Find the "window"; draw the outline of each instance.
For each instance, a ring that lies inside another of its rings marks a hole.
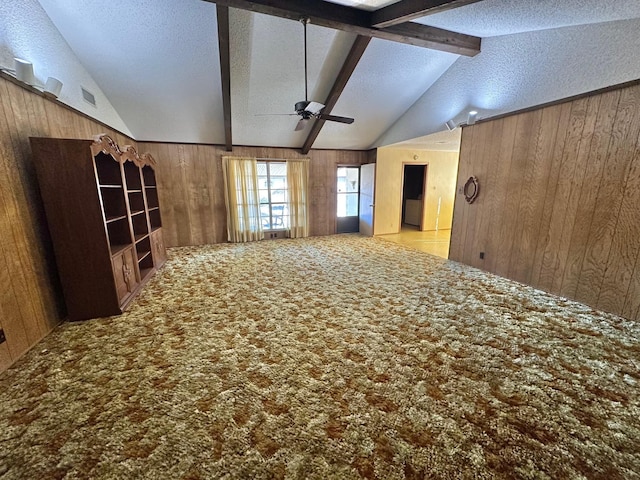
[[[341,217],[358,216],[359,212],[359,167],[339,167],[337,170],[337,216]]]
[[[287,174],[287,166],[286,162],[262,162],[258,161],[257,164],[260,212],[261,220],[263,229],[268,230],[288,229],[290,224],[289,220],[288,199]]]

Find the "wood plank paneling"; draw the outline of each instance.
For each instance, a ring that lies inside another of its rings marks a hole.
[[[222,155],[243,156],[270,159],[287,159],[310,158],[310,234],[314,236],[336,233],[336,206],[337,169],[338,165],[358,165],[367,163],[370,153],[365,151],[312,150],[305,156],[295,149],[264,147],[234,147],[232,152],[226,152],[224,146],[185,144],[167,144],[151,142],[139,142],[139,150],[149,152],[160,160],[157,169],[158,191],[163,211],[163,227],[166,246],[179,246],[222,243],[227,241],[225,204],[222,171]]]
[[[579,194],[578,209],[574,217],[573,228],[571,232],[570,245],[560,291],[561,295],[574,298],[576,293],[577,285],[582,272],[582,266],[586,249],[586,244],[585,240],[588,236],[598,191],[598,187],[602,176],[610,142],[610,133],[613,125],[620,96],[620,90],[606,93],[602,95],[595,126],[591,135],[589,148],[581,149],[581,154],[587,156],[578,163],[584,166],[584,177],[582,186],[577,193]]]
[[[530,168],[528,168],[525,183],[530,187],[528,191],[523,192],[520,209],[523,226],[522,233],[519,243],[520,247],[515,276],[525,283],[530,283],[533,275],[535,256],[530,253],[536,249],[538,241],[539,226],[544,212],[545,198],[551,177],[557,181],[557,171],[553,170],[552,160],[553,147],[558,125],[562,110],[560,106],[555,106],[541,112],[540,122],[535,141],[530,152]]]
[[[498,235],[489,235],[488,232],[496,232],[505,227],[502,216],[506,203],[511,200],[506,197],[506,189],[499,188],[499,186],[506,184],[509,178],[511,166],[513,149],[515,138],[517,123],[517,117],[508,117],[495,123],[495,128],[493,134],[498,130],[502,134],[500,141],[495,143],[499,145],[497,157],[497,170],[495,173],[495,190],[487,190],[497,192],[492,197],[490,204],[489,227],[487,233],[488,238],[483,242],[485,255],[484,261],[480,268],[488,269],[494,272],[497,264],[498,256],[494,253],[498,251],[500,247],[499,243],[502,237]],[[456,200],[456,204],[464,202],[464,197],[459,196]],[[480,195],[483,194],[482,186],[480,186]],[[462,132],[466,135],[466,130]]]
[[[465,219],[469,233],[466,237],[462,246],[463,252],[463,257],[466,263],[472,265],[476,264],[473,248],[475,237],[475,231],[479,223],[479,216],[480,209],[469,209],[468,213]],[[470,174],[476,176],[480,181],[484,181],[484,175],[486,158],[485,151],[486,141],[474,142],[474,147],[472,153],[474,157],[474,164]],[[490,125],[486,124],[480,129],[478,133],[481,138],[487,138],[482,129],[486,130]]]
[[[635,114],[629,124],[629,129],[622,143],[625,147],[616,152],[617,162],[624,170],[623,188],[619,190],[612,204],[613,214],[609,223],[611,235],[611,242],[603,279],[598,298],[597,307],[609,311],[618,311],[624,308],[625,299],[620,296],[618,292],[626,292],[629,286],[640,244],[640,217],[639,213],[640,189],[640,150],[638,150],[638,138],[640,134],[640,89],[632,89],[629,96],[622,96],[621,103],[626,101]]]
[[[595,307],[633,319],[640,316],[640,210],[637,206],[640,202],[640,86],[636,84],[501,118],[464,128],[460,158],[460,187],[472,170],[485,172],[486,178],[477,201],[471,205],[466,204],[462,195],[457,195],[450,258],[580,301]],[[497,154],[485,145],[499,144],[497,172],[489,157]],[[486,262],[478,262],[476,249],[485,248]],[[471,246],[472,252],[465,252],[461,245]],[[478,228],[477,221],[489,224]]]
[[[511,258],[514,252],[514,243],[516,239],[516,231],[519,224],[518,212],[520,195],[519,191],[525,186],[523,181],[526,169],[526,159],[533,128],[536,116],[530,115],[528,116],[518,116],[516,122],[515,133],[507,182],[507,194],[502,213],[503,220],[499,228],[500,234],[498,249],[499,255],[492,251],[491,256],[496,255],[495,273],[508,277],[509,273]],[[514,195],[515,191],[519,194]]]
[[[451,237],[449,257],[457,260],[462,261],[467,230],[467,218],[468,210],[465,206],[462,191],[464,185],[471,174],[472,169],[474,165],[474,159],[472,147],[474,143],[473,139],[475,130],[473,129],[464,129],[461,140],[460,155],[464,154],[468,161],[463,164],[459,163],[457,183],[457,195],[454,207],[452,222],[452,231],[458,231],[459,235]]]
[[[0,75],[0,284],[2,288],[0,299],[1,328],[5,330],[6,342],[0,345],[0,371],[5,369],[48,333],[64,318],[65,312],[51,243],[31,155],[29,136],[80,138],[90,139],[92,135],[105,132],[122,144],[136,144],[133,140],[89,118],[12,81]]]
[[[605,274],[618,218],[627,170],[632,154],[637,159],[638,152],[635,148],[640,120],[638,100],[640,88],[630,87],[621,91],[614,124],[611,133],[611,140],[602,176],[600,180],[597,198],[588,235],[586,251],[576,293],[576,299],[583,302],[597,304]],[[625,153],[630,150],[630,155]]]
[[[533,214],[539,195],[537,182],[535,177],[539,172],[539,164],[541,159],[535,155],[539,139],[542,134],[540,127],[542,119],[542,111],[537,111],[531,118],[531,125],[524,127],[530,131],[528,139],[522,141],[522,150],[517,149],[513,151],[519,154],[518,163],[522,168],[518,170],[521,175],[522,189],[518,198],[512,199],[516,205],[516,221],[513,227],[513,246],[509,260],[508,272],[510,277],[522,282],[526,281],[530,272],[529,260],[530,256],[532,227],[531,225]]]
[[[535,285],[541,285],[541,281],[551,283],[552,278],[544,278],[550,271],[542,269],[545,258],[545,255],[549,247],[550,240],[550,227],[553,216],[555,201],[555,195],[557,191],[562,157],[567,136],[566,133],[570,122],[572,107],[571,103],[564,104],[552,106],[548,108],[555,108],[560,107],[560,114],[556,128],[556,133],[548,138],[549,143],[553,143],[547,148],[552,152],[549,159],[550,167],[543,203],[541,217],[538,226],[538,237],[536,243],[532,269],[530,279],[530,284]]]

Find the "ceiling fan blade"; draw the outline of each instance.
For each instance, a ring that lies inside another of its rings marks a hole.
[[[295,113],[269,113],[265,114],[254,114],[254,116],[296,116],[299,114]]]
[[[322,104],[317,102],[312,101],[305,107],[305,111],[309,112],[314,115],[315,115],[319,114],[321,110],[326,106]]]
[[[332,121],[347,124],[351,124],[355,121],[354,120],[353,118],[337,116],[323,114],[319,114],[315,116],[320,120]]]
[[[308,119],[303,118],[299,120],[294,130],[295,131],[299,131],[304,129],[308,121]]]

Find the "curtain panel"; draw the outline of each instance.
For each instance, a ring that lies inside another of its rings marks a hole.
[[[309,204],[308,188],[309,180],[309,159],[303,159],[299,160],[287,160],[287,179],[289,194],[290,234],[290,238],[309,237],[309,214],[308,216]]]
[[[222,156],[223,175],[225,186],[225,200],[227,212],[227,230],[229,242],[245,242],[263,239],[258,190],[257,167],[256,158]]]

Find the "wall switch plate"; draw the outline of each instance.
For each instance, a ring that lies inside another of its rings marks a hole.
[[[4,331],[5,330],[0,329],[0,344],[4,343],[6,341],[6,337]]]

